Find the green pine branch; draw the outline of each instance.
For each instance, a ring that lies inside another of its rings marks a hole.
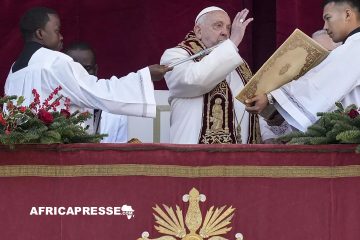
[[[358,109],[354,104],[344,108],[341,103],[336,103],[337,109],[332,112],[320,113],[316,114],[320,117],[318,121],[309,127],[305,133],[299,132],[293,132],[277,139],[281,141],[290,144],[309,144],[313,145],[322,144],[345,143],[353,144],[356,143],[360,143],[360,115],[357,114]],[[360,152],[360,145],[357,149],[357,152]]]

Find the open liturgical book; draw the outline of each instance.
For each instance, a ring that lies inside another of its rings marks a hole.
[[[296,80],[321,62],[328,56],[329,52],[324,48],[304,33],[297,28],[288,38],[262,66],[250,80],[242,90],[236,97],[237,99],[243,103],[248,99],[260,94],[268,93],[293,80]]]

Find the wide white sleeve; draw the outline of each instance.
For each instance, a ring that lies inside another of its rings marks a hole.
[[[62,86],[62,94],[70,98],[73,104],[80,107],[99,109],[116,114],[131,115],[143,117],[155,117],[156,113],[156,105],[154,95],[154,89],[149,70],[147,67],[142,69],[135,73],[130,73],[124,77],[118,78],[114,76],[109,79],[100,79],[88,74],[84,68],[79,64],[75,62],[58,59],[49,68],[42,71],[42,79],[53,79],[53,81],[49,82],[47,87],[53,89],[59,85]]]
[[[336,49],[320,64],[298,79],[289,83],[278,89],[271,92],[272,96],[277,100],[275,106],[279,112],[289,124],[302,131],[306,131],[307,127],[314,123],[318,118],[316,113],[331,111],[334,107],[335,102],[340,101],[358,86],[359,86],[360,72],[358,65],[360,47],[353,44],[344,44]]]
[[[171,97],[178,97],[183,98],[200,96],[210,91],[232,71],[243,62],[238,52],[237,47],[228,39],[221,44],[199,62],[189,61],[174,67],[173,70],[165,74],[165,79],[170,92]],[[179,60],[189,57],[189,54],[184,50],[180,48],[173,48],[165,51],[161,59],[161,64],[168,65]]]

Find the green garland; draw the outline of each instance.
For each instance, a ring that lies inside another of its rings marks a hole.
[[[320,117],[317,122],[308,128],[306,132],[293,132],[277,139],[280,141],[290,144],[308,144],[312,145],[323,144],[356,144],[360,143],[360,115],[358,109],[356,105],[351,105],[345,108],[343,107],[341,103],[336,103],[337,109],[332,112],[320,113],[316,114]],[[360,152],[360,146],[359,145],[355,151]]]

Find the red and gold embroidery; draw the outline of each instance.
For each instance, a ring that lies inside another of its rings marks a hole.
[[[202,127],[201,129],[198,143],[203,144],[222,144],[241,143],[241,135],[240,122],[237,131],[235,125],[235,116],[233,98],[231,90],[225,79],[223,80],[208,93],[203,96],[203,112]],[[186,36],[184,40],[177,46],[188,52],[190,56],[195,54],[206,48],[198,38],[196,38],[195,33],[191,30]],[[249,122],[249,136],[246,143],[257,143],[261,142],[258,119],[257,115],[250,114]],[[244,85],[249,81],[252,76],[252,73],[248,65],[245,62],[235,69],[242,80]],[[202,59],[197,57],[194,61],[198,62]],[[237,133],[240,138],[237,138]]]

